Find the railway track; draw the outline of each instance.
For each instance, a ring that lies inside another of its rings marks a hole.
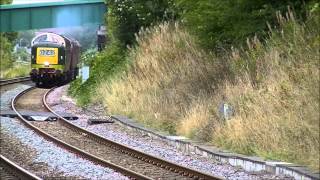
[[[16,83],[29,81],[31,80],[30,77],[17,77],[19,78],[5,79],[0,79],[0,86],[3,86]]]
[[[0,155],[0,179],[3,180],[15,180],[19,179],[24,180],[41,180],[41,178],[30,172],[25,169],[12,161],[8,158],[2,155]],[[0,87],[2,87],[13,84],[22,82],[26,82],[31,80],[30,77],[17,77],[19,78],[7,79],[0,79]]]
[[[24,169],[11,161],[5,157],[1,155],[0,156],[0,179],[3,180],[14,180],[18,179],[27,180],[40,180],[42,179],[29,172]]]
[[[12,102],[12,108],[18,115],[24,124],[31,128],[39,134],[50,140],[79,155],[94,162],[113,169],[133,179],[222,179],[222,178],[194,170],[144,153],[104,138],[96,134],[74,125],[53,111],[46,102],[46,97],[52,90],[43,90],[32,88],[23,92],[15,97]],[[39,111],[47,111],[55,114],[58,118],[58,120],[54,122],[32,122],[25,120],[19,112],[22,109],[26,110],[26,107],[18,103],[29,95],[29,94],[38,95],[36,103],[30,107]]]

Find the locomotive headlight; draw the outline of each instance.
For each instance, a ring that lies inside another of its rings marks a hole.
[[[47,62],[44,62],[45,67],[46,66],[49,66],[50,64],[50,63],[46,61]]]

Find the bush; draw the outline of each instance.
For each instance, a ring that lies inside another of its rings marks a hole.
[[[96,87],[101,81],[110,79],[111,78],[122,69],[125,68],[126,60],[125,55],[126,57],[126,52],[116,43],[112,43],[114,44],[109,45],[105,50],[87,59],[86,63],[90,63],[90,77],[86,82],[82,84],[80,79],[72,83],[69,90],[69,94],[77,98],[77,103],[80,105],[86,105],[92,101],[95,96],[95,91]],[[81,58],[85,58],[88,54],[84,54]],[[90,57],[91,52],[88,52]]]
[[[109,11],[107,15],[108,34],[112,41],[119,41],[120,45],[124,47],[128,45],[132,45],[135,41],[135,34],[139,32],[142,27],[149,27],[150,25],[174,18],[174,11],[171,9],[174,7],[173,0],[156,0],[152,1],[138,0],[125,1],[111,0],[107,0],[106,3]]]
[[[98,53],[97,49],[89,49],[87,50],[81,54],[81,62],[82,64],[88,66],[92,66],[93,64],[94,59],[95,61],[96,55]]]
[[[15,60],[19,60],[23,61],[28,62],[30,63],[31,59],[31,55],[29,54],[25,48],[19,48],[16,50],[18,51],[13,54]]]
[[[189,30],[198,37],[203,47],[217,51],[222,48],[242,45],[245,41],[247,37],[257,35],[260,37],[266,35],[264,30],[267,30],[267,26],[266,21],[273,25],[276,23],[275,15],[277,11],[286,12],[289,5],[293,8],[302,19],[305,14],[305,1],[299,0],[300,1],[292,0],[277,1],[263,0],[258,1],[246,0],[237,1],[231,0],[200,0],[196,2],[189,0],[176,0],[176,3],[181,13],[182,20]],[[306,1],[307,2],[314,4],[312,1]]]
[[[1,33],[0,36],[0,41],[1,45],[0,52],[0,62],[1,60],[0,66],[0,70],[2,71],[9,68],[13,65],[12,58],[12,52],[11,54],[12,49],[12,45],[9,41],[8,38]]]

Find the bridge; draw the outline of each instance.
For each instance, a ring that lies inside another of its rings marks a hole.
[[[53,2],[42,3],[24,4],[18,4],[0,5],[0,32],[5,32],[27,30],[33,29],[54,28],[63,27],[82,26],[88,24],[103,24],[104,14],[106,11],[106,6],[103,0],[63,0],[65,1]]]

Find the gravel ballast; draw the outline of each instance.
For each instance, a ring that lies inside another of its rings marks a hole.
[[[87,124],[88,119],[104,116],[102,107],[95,113],[91,113],[98,108],[95,107],[89,111],[84,110],[76,106],[74,101],[66,95],[67,86],[57,88],[57,89],[50,93],[47,100],[53,109],[59,113],[65,112],[77,115],[79,119],[71,122],[90,131],[98,134],[106,138],[135,149],[167,160],[175,163],[195,169],[215,175],[229,179],[293,179],[286,176],[272,174],[264,172],[253,173],[247,172],[240,168],[218,162],[211,159],[205,158],[195,154],[193,155],[188,155],[179,151],[174,147],[158,139],[154,139],[146,135],[142,135],[123,126],[118,123],[89,125]]]
[[[96,165],[89,161],[79,157],[72,153],[57,146],[53,143],[46,140],[23,125],[17,120],[5,117],[1,117],[0,121],[1,123],[1,137],[10,138],[14,140],[14,141],[18,141],[17,146],[20,142],[20,147],[24,146],[26,151],[31,151],[29,152],[25,152],[26,155],[30,154],[29,158],[33,158],[32,163],[27,163],[31,165],[30,166],[42,164],[44,165],[47,172],[43,172],[40,174],[31,167],[24,167],[39,176],[43,177],[50,178],[50,174],[62,174],[67,179],[71,178],[82,179],[128,179],[128,178],[116,172],[111,169]],[[22,85],[14,89],[1,94],[1,110],[9,110],[10,106],[11,98],[23,90],[31,87]],[[1,147],[2,150],[6,147]],[[7,153],[8,156],[11,153]]]

